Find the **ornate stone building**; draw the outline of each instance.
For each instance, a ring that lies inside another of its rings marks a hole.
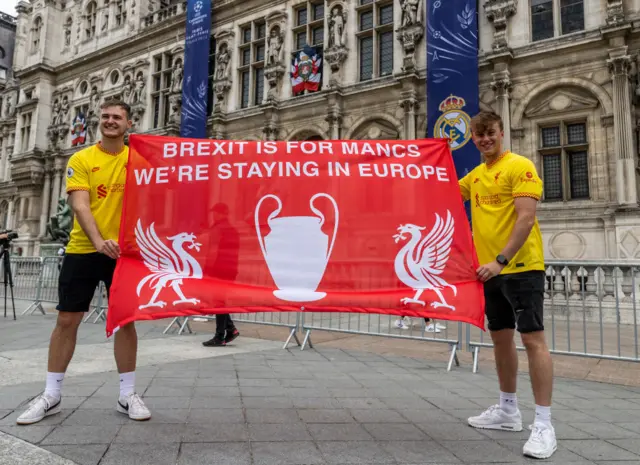
[[[640,48],[640,0],[482,0],[475,5],[479,12],[481,107],[495,109],[505,118],[507,145],[534,160],[546,184],[540,214],[547,256],[567,259],[640,258],[640,211],[638,207],[638,130],[640,119],[640,89],[637,72]],[[426,76],[425,11],[407,0],[310,0],[264,1],[215,0],[210,54],[209,131],[211,138],[246,139],[384,139],[424,137],[426,129]],[[169,0],[37,0],[19,3],[14,61],[15,79],[2,92],[0,172],[0,223],[20,232],[16,243],[25,255],[37,254],[46,234],[46,225],[64,193],[63,173],[66,161],[76,148],[71,146],[71,126],[79,110],[86,114],[88,142],[96,140],[96,108],[105,99],[118,95],[133,105],[135,131],[176,135],[179,125],[186,4]],[[324,65],[320,91],[294,96],[290,77],[292,53],[303,49],[306,43],[322,50]]]

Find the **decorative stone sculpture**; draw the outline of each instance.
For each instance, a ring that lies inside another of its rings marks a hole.
[[[169,124],[173,124],[179,127],[181,118],[181,103],[182,99],[180,94],[175,94],[169,97],[170,109]]]
[[[220,44],[216,58],[216,65],[215,80],[222,80],[227,78],[227,72],[228,66],[230,59],[230,54],[228,50],[228,45],[224,42]]]
[[[61,107],[60,103],[57,99],[54,101],[53,108],[52,125],[56,125],[60,124],[61,112]]]
[[[171,83],[171,93],[182,93],[183,77],[183,68],[182,61],[177,60],[175,64],[172,72]]]
[[[267,62],[267,66],[275,66],[279,64],[282,64],[284,47],[283,46],[284,38],[279,26],[275,26],[270,30],[270,35],[267,41],[268,51]]]
[[[346,34],[347,14],[346,10],[342,4],[339,4],[330,9],[331,13],[329,20],[329,46],[324,55],[325,60],[329,64],[331,69],[334,73],[338,72],[342,64],[348,55],[348,51],[346,47]]]
[[[402,13],[401,25],[397,30],[397,38],[402,43],[404,52],[403,69],[407,72],[415,70],[415,53],[416,47],[420,42],[424,35],[424,25],[422,8],[423,2],[416,0],[400,0],[400,5]]]
[[[133,99],[132,104],[145,104],[146,100],[145,89],[145,83],[144,76],[141,71],[136,77],[134,90],[133,91]]]
[[[494,29],[494,37],[492,49],[496,52],[500,52],[508,50],[507,29],[509,18],[515,15],[517,11],[517,0],[487,0],[484,4],[485,12],[488,19],[493,25]]]
[[[14,99],[15,95],[10,94],[6,97],[5,110],[5,117],[10,118],[14,117],[16,112],[16,108],[15,106]]]
[[[91,116],[93,115],[98,116],[100,112],[101,98],[100,94],[95,86],[91,91],[89,106],[89,115]]]
[[[57,210],[55,216],[50,217],[49,223],[47,226],[47,234],[54,242],[60,242],[65,246],[68,242],[73,223],[73,213],[65,198],[61,198],[58,202]]]
[[[70,26],[67,26],[65,29],[65,42],[64,40],[65,47],[70,46],[71,40],[71,30]]]
[[[607,17],[606,21],[609,26],[615,26],[621,24],[625,22],[625,15],[624,11],[623,0],[607,0]]]
[[[127,75],[124,80],[123,87],[123,101],[130,105],[133,103],[134,93],[134,86],[131,79],[131,76]]]

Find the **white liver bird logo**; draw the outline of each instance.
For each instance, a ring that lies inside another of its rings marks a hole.
[[[447,287],[451,288],[456,296],[457,292],[456,287],[448,283],[440,276],[444,270],[450,253],[454,230],[454,221],[449,210],[447,212],[446,222],[437,213],[435,224],[429,234],[422,238],[422,231],[426,228],[410,224],[400,225],[398,229],[399,233],[393,236],[396,243],[407,238],[404,234],[410,234],[409,241],[398,253],[395,260],[395,271],[399,279],[416,292],[413,298],[405,298],[401,299],[402,304],[415,303],[425,306],[425,302],[418,299],[425,290],[435,291],[441,301],[431,303],[432,308],[438,308],[442,307],[455,310],[454,306],[448,304],[445,300],[441,290]]]
[[[145,264],[150,269],[151,273],[140,281],[137,287],[137,296],[146,284],[153,290],[153,295],[147,304],[140,305],[139,309],[154,307],[164,308],[168,303],[156,300],[161,291],[169,285],[180,299],[173,301],[173,305],[190,303],[195,304],[199,303],[198,299],[185,297],[181,288],[184,279],[202,279],[202,268],[196,259],[184,249],[185,243],[189,249],[199,250],[201,244],[196,242],[196,236],[191,233],[182,233],[167,238],[171,243],[171,249],[159,238],[155,231],[153,222],[145,232],[139,219],[135,231],[136,241]]]

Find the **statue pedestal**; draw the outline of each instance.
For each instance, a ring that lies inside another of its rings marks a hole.
[[[59,257],[58,252],[60,248],[64,247],[63,243],[54,242],[52,243],[40,243],[40,257]]]

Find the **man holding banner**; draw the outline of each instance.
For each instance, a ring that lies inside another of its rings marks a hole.
[[[57,323],[51,338],[45,391],[32,402],[24,413],[17,419],[17,423],[23,425],[36,423],[61,411],[61,389],[64,376],[75,350],[78,329],[84,313],[89,309],[96,288],[101,280],[109,291],[120,250],[118,240],[129,151],[123,142],[126,131],[131,128],[130,107],[121,101],[111,100],[101,104],[100,127],[102,137],[101,141],[74,154],[69,160],[66,173],[69,201],[74,213],[74,224],[67,247],[59,279],[59,298]],[[151,414],[135,390],[135,372],[137,349],[137,336],[134,323],[121,326],[115,337],[114,352],[120,380],[120,395],[116,405],[117,411],[135,420],[148,420]]]
[[[536,215],[536,208],[542,194],[542,183],[532,162],[526,158],[503,149],[503,123],[499,115],[492,112],[481,112],[471,120],[472,139],[485,161],[459,181],[462,196],[471,202],[474,241],[481,265],[477,271],[479,280],[483,281],[488,323],[492,338],[500,387],[500,404],[491,407],[480,415],[468,419],[469,425],[477,428],[516,431],[522,431],[522,418],[517,404],[516,391],[518,361],[514,337],[514,328],[519,331],[528,356],[529,369],[536,405],[535,420],[531,428],[531,435],[523,450],[525,455],[541,459],[551,457],[557,448],[555,432],[550,420],[553,373],[552,361],[545,339],[543,317],[545,277],[542,238]]]

